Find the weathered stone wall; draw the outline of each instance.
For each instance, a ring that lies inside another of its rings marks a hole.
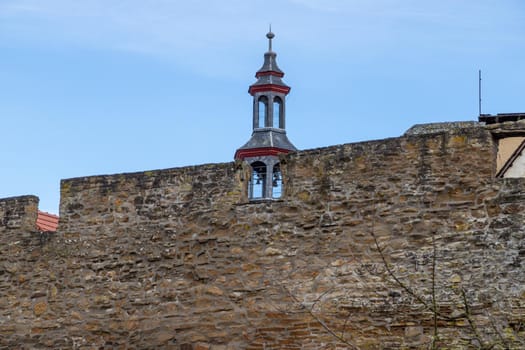
[[[28,196],[23,196],[0,199],[0,235],[6,236],[11,232],[30,232],[36,230],[36,222],[38,211],[39,198],[35,196],[27,195]]]
[[[61,187],[60,224],[57,235],[16,258],[30,263],[0,274],[1,290],[9,297],[0,303],[0,349],[23,345],[27,348],[82,348],[265,349],[428,348],[436,328],[439,338],[435,344],[452,348],[467,348],[496,341],[511,348],[520,346],[525,318],[524,228],[525,182],[521,179],[495,179],[495,148],[491,132],[475,123],[414,128],[403,137],[299,152],[282,158],[284,193],[282,200],[249,203],[245,194],[249,173],[244,163],[227,163],[139,173],[63,180]]]
[[[38,319],[47,305],[41,301],[46,292],[39,287],[49,284],[48,273],[38,261],[42,260],[42,247],[50,236],[38,232],[36,225],[39,199],[35,196],[23,196],[0,199],[0,349],[26,348],[31,342],[33,324],[38,324]]]

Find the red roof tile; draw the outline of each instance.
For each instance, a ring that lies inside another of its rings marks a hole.
[[[59,219],[60,218],[56,215],[41,211],[38,211],[37,219],[36,223],[37,229],[43,232],[45,232],[49,231],[54,232],[57,230]]]

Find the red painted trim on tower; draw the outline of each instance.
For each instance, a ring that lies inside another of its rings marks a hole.
[[[263,92],[272,91],[281,93],[286,94],[288,94],[291,88],[286,86],[282,86],[271,84],[266,84],[264,85],[254,85],[250,86],[249,91],[249,92],[252,96],[256,93],[259,92]]]
[[[259,78],[261,76],[274,75],[272,76],[282,77],[280,78],[284,77],[284,73],[280,72],[272,71],[264,71],[260,72],[257,72],[255,76],[257,78]]]
[[[234,158],[242,160],[246,158],[264,156],[276,156],[280,154],[287,154],[291,152],[290,150],[280,148],[272,147],[262,147],[264,148],[245,149],[241,149],[236,151]]]

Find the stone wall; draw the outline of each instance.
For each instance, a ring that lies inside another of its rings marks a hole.
[[[27,195],[28,196],[23,196],[0,199],[0,235],[4,236],[9,234],[9,232],[30,232],[36,230],[36,222],[38,211],[39,198],[35,196]]]
[[[16,251],[17,269],[0,271],[1,290],[8,296],[0,301],[0,347],[53,348],[161,348],[184,349],[339,349],[428,348],[437,329],[436,347],[465,348],[499,342],[497,346],[519,347],[524,337],[525,306],[524,239],[525,180],[519,179],[495,179],[495,147],[491,132],[475,123],[415,127],[403,137],[296,152],[281,159],[284,187],[283,200],[248,203],[246,193],[249,171],[245,163],[230,163],[116,175],[63,180],[61,186],[60,223],[58,234],[43,242],[35,239],[25,251]]]
[[[39,199],[35,196],[23,196],[0,199],[0,349],[25,348],[25,344],[30,344],[31,332],[33,325],[38,323],[39,309],[43,305],[39,303],[44,292],[39,287],[48,284],[48,271],[42,271],[38,263],[42,258],[42,248],[50,235],[38,232],[36,225]],[[31,312],[35,308],[35,313]]]

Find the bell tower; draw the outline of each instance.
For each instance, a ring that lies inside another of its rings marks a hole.
[[[291,89],[280,79],[285,75],[276,64],[276,53],[272,51],[272,39],[276,36],[271,31],[266,34],[268,41],[268,50],[264,55],[264,64],[256,73],[257,81],[249,87],[248,91],[253,97],[253,130],[250,140],[236,151],[235,159],[243,160],[249,163],[252,169],[249,185],[249,194],[250,200],[265,199],[277,199],[281,197],[282,191],[282,177],[278,155],[296,151],[295,146],[288,140],[285,128],[286,122],[286,97]]]

